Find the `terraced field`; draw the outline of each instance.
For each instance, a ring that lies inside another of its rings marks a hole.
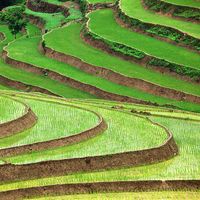
[[[32,0],[27,0],[23,17],[27,19],[27,26],[15,36],[11,33],[7,23],[1,16],[13,9],[20,8],[21,4],[4,8],[0,16],[0,88],[0,199],[8,200],[35,199],[106,199],[179,199],[200,199],[200,150],[199,146],[200,134],[200,57],[199,53],[200,47],[199,2],[195,0],[188,1],[170,0],[133,0],[121,0],[116,2],[108,0],[87,0],[77,2],[53,0],[41,0],[36,3]],[[162,5],[167,5],[164,10]]]

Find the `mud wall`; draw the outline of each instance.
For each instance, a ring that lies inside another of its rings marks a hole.
[[[68,8],[61,5],[58,5],[47,2],[40,0],[27,0],[26,6],[31,10],[37,12],[54,13],[63,12],[65,16],[68,16],[69,15]]]
[[[121,181],[117,182],[106,182],[88,183],[66,184],[58,185],[54,185],[42,187],[38,187],[22,189],[14,190],[9,191],[0,193],[0,198],[7,200],[20,200],[26,198],[34,197],[49,196],[53,196],[58,195],[56,196],[75,194],[88,194],[97,193],[120,192],[133,192],[156,191],[161,191],[165,190],[170,191],[175,191],[179,190],[184,191],[184,190],[191,191],[195,191],[200,189],[200,180],[174,180],[164,181],[156,180],[154,181],[129,181],[125,182]]]

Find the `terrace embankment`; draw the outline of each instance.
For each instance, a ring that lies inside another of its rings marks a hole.
[[[65,16],[68,16],[69,14],[68,8],[66,6],[53,4],[45,1],[39,0],[36,1],[32,0],[28,0],[26,4],[27,8],[28,8],[33,11],[37,12],[54,13],[63,12]]]
[[[85,171],[91,171],[124,167],[135,166],[147,164],[155,163],[169,159],[175,156],[178,152],[178,148],[175,142],[172,134],[163,126],[157,123],[155,123],[150,120],[152,124],[159,126],[164,129],[168,136],[165,142],[161,145],[153,148],[135,151],[98,156],[94,156],[79,158],[74,158],[61,160],[47,161],[37,163],[20,165],[6,164],[0,166],[0,182],[7,182],[15,180],[21,180],[41,178],[46,177],[59,176],[69,174],[76,172]],[[146,117],[145,119],[149,121]]]
[[[23,115],[16,119],[0,124],[0,138],[4,138],[5,137],[11,136],[20,132],[25,131],[25,130],[30,128],[34,126],[37,121],[37,118],[33,111],[32,111],[30,107],[25,104],[23,104],[25,109]]]
[[[26,198],[46,196],[55,196],[55,194],[59,196],[69,194],[81,194],[109,192],[136,192],[151,191],[176,190],[180,190],[195,191],[200,189],[200,180],[171,180],[165,181],[155,180],[153,181],[143,181],[111,182],[107,182],[87,183],[67,184],[53,185],[41,187],[26,188],[22,189],[8,191],[4,192],[0,192],[0,198],[7,200],[18,200]]]
[[[70,145],[87,140],[98,135],[102,133],[107,129],[107,125],[104,119],[98,114],[94,112],[84,109],[85,110],[88,112],[91,112],[95,114],[99,119],[99,123],[93,127],[85,131],[76,134],[71,136],[53,140],[43,142],[35,143],[27,145],[20,146],[7,148],[5,149],[0,149],[0,156],[2,157],[15,156],[21,154],[34,152],[32,151],[38,151],[50,149],[65,146]]]
[[[46,94],[57,96],[59,96],[46,89],[41,88],[37,86],[34,86],[23,83],[18,81],[12,80],[6,77],[0,75],[0,83],[3,85],[8,86],[15,89],[20,90],[27,92],[40,92]]]
[[[85,62],[80,59],[70,55],[67,55],[63,53],[55,51],[55,50],[45,46],[40,45],[40,49],[46,56],[68,64],[73,66],[81,70],[90,74],[104,78],[115,83],[134,88],[136,88],[149,93],[152,94],[177,100],[186,101],[188,101],[194,103],[200,103],[200,97],[190,94],[185,93],[183,92],[168,88],[162,87],[158,85],[151,83],[141,79],[135,78],[131,78],[106,68],[92,65]],[[93,41],[89,39],[85,40],[89,43],[87,44],[93,45],[97,47],[99,47],[99,43],[97,44]],[[102,47],[105,51],[105,46],[101,42]]]
[[[25,70],[29,72],[36,73],[36,74],[45,75],[52,79],[57,81],[68,85],[72,87],[89,93],[98,97],[110,100],[114,100],[124,102],[136,103],[140,103],[149,105],[153,105],[155,104],[146,101],[135,99],[131,97],[120,95],[105,91],[95,86],[80,82],[71,78],[58,73],[57,72],[42,68],[20,61],[14,59],[8,56],[8,54],[4,49],[3,56],[3,57],[6,63],[11,65],[14,67]]]

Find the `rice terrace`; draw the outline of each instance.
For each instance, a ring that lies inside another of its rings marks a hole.
[[[200,0],[0,0],[0,200],[111,200],[200,200]]]

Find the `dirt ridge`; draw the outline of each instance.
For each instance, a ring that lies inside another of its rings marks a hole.
[[[52,185],[40,187],[36,187],[20,189],[2,192],[0,192],[0,198],[7,200],[21,200],[21,199],[34,197],[53,196],[57,195],[57,196],[77,194],[87,194],[96,193],[121,192],[133,192],[156,191],[164,191],[162,190],[168,191],[173,190],[177,191],[181,190],[196,191],[200,189],[200,180],[168,180],[164,181],[158,180],[154,180],[152,181],[126,181],[106,182],[86,183],[66,184]]]
[[[45,1],[39,0],[35,1],[31,0],[27,0],[26,5],[27,8],[35,12],[41,12],[50,13],[54,13],[63,12],[66,17],[69,16],[69,10],[66,6],[53,4]]]

